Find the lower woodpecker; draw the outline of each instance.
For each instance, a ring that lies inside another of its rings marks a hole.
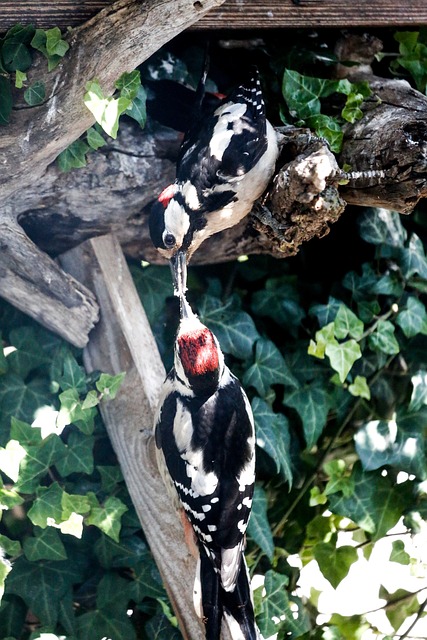
[[[258,640],[260,636],[254,620],[254,613],[248,572],[244,556],[245,534],[251,510],[255,476],[255,438],[252,411],[246,395],[238,380],[225,364],[223,355],[216,337],[193,313],[184,296],[181,296],[181,319],[175,343],[174,366],[165,380],[155,422],[155,436],[159,468],[167,486],[173,486],[175,501],[184,512],[197,544],[200,558],[198,564],[194,592],[195,610],[204,621],[207,640],[220,640],[222,617],[226,618],[234,640]]]

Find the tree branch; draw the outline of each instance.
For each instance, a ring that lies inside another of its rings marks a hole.
[[[224,0],[203,0],[197,3],[190,0],[147,0],[143,3],[139,0],[120,0],[112,5],[107,7],[86,23],[72,31],[69,39],[70,49],[57,68],[50,73],[46,72],[45,60],[40,58],[28,73],[29,82],[42,79],[46,85],[46,101],[38,106],[19,105],[14,112],[10,125],[5,128],[0,139],[0,203],[23,187],[36,182],[42,177],[46,168],[58,154],[92,125],[95,119],[82,102],[86,83],[97,77],[106,95],[114,93],[114,83],[123,72],[133,70],[159,49],[164,44],[194,23],[211,8],[221,5]]]

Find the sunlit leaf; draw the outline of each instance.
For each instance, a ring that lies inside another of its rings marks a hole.
[[[356,449],[364,467],[367,471],[376,469],[389,465],[403,471],[414,474],[424,480],[427,476],[427,466],[424,451],[424,441],[422,431],[422,427],[417,430],[416,423],[409,432],[399,426],[399,423],[394,420],[386,421],[377,421],[369,421],[359,429],[355,436]],[[422,423],[425,417],[423,413]]]
[[[118,543],[121,526],[121,517],[129,508],[118,498],[112,496],[107,498],[104,504],[102,505],[95,506],[91,504],[91,510],[86,519],[87,524],[94,525]]]
[[[365,377],[357,375],[354,380],[354,382],[349,385],[348,389],[351,394],[356,397],[361,397],[367,399],[365,400],[370,400],[371,396],[371,393]]]
[[[371,535],[373,540],[377,540],[385,535],[398,521],[404,508],[404,498],[400,490],[389,477],[384,477],[375,472],[365,472],[359,465],[355,465],[352,477],[354,484],[354,490],[351,496],[346,497],[335,494],[329,496],[330,510],[335,513],[346,516],[355,522],[364,530]]]
[[[329,358],[331,366],[339,374],[340,382],[344,382],[354,363],[358,359],[362,357],[362,355],[359,344],[353,339],[350,339],[345,342],[338,344],[328,343],[325,348],[325,353]]]
[[[336,547],[337,536],[336,534],[332,537],[330,542],[320,542],[316,544],[313,550],[314,556],[318,563],[321,571],[324,576],[331,584],[335,589],[348,574],[350,568],[358,558],[357,550],[351,546],[345,545]]]

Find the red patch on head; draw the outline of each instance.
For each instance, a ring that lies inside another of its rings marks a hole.
[[[203,329],[184,334],[178,337],[179,354],[183,367],[184,371],[188,377],[193,377],[216,371],[219,366],[219,362],[218,349],[213,336],[210,330],[205,327]]]
[[[165,209],[167,207],[171,199],[172,199],[176,192],[176,185],[172,184],[171,184],[162,191],[158,198],[158,201],[161,202]]]

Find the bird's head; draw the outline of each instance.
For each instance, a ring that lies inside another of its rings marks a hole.
[[[149,224],[150,235],[154,245],[162,256],[169,260],[172,272],[175,294],[179,296],[185,293],[186,289],[187,270],[188,234],[190,227],[190,218],[185,206],[184,199],[177,184],[173,184],[164,189],[153,205],[150,213]]]
[[[181,318],[175,346],[175,369],[179,378],[197,395],[210,397],[217,389],[224,366],[224,358],[218,342],[214,335],[193,313],[185,297],[181,295]]]

